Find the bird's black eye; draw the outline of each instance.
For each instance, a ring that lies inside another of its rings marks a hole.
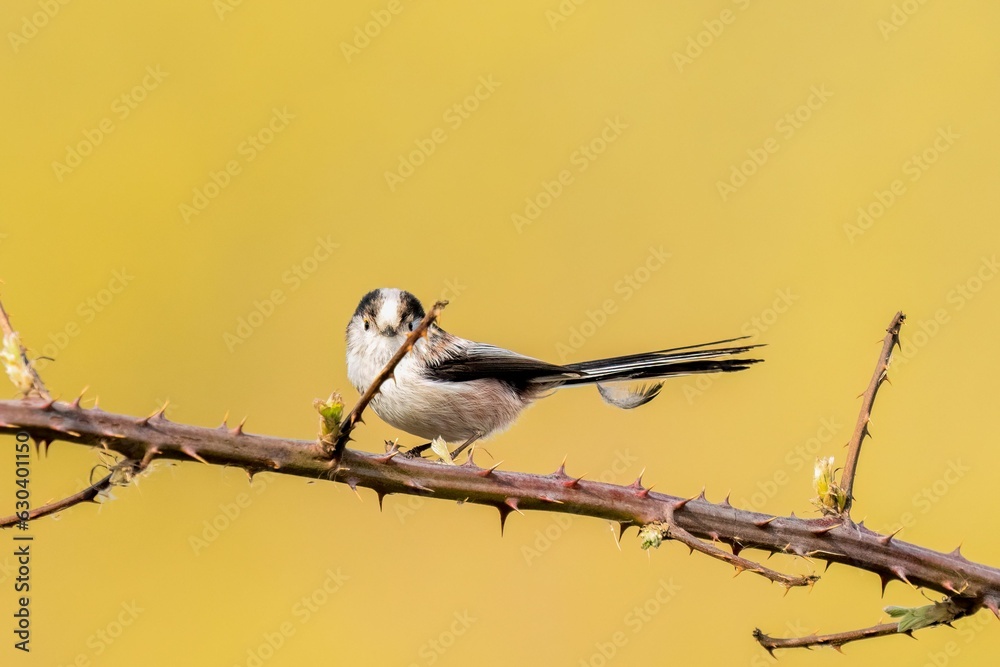
[[[370,325],[368,320],[364,320],[364,328],[366,331],[369,330]]]
[[[408,327],[410,331],[413,331],[415,327],[415,325],[414,321],[411,320],[409,323]]]

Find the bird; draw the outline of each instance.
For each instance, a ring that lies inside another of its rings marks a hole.
[[[561,388],[595,384],[604,402],[624,410],[642,406],[657,396],[663,385],[662,381],[635,386],[636,381],[650,381],[693,374],[742,371],[762,360],[737,356],[761,346],[748,343],[719,347],[747,340],[747,336],[643,353],[565,364],[553,364],[493,345],[469,340],[453,335],[434,323],[397,365],[391,379],[382,384],[369,406],[387,424],[423,439],[460,443],[450,456],[457,457],[467,446],[508,429],[529,405]],[[395,288],[377,288],[363,295],[346,328],[346,358],[348,379],[358,392],[364,393],[426,314],[421,302],[410,292]],[[423,451],[429,443],[409,451]],[[622,389],[622,382],[633,384]]]

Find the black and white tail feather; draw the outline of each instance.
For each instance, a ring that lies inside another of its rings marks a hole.
[[[682,347],[562,365],[555,365],[490,345],[465,341],[468,345],[456,345],[426,368],[426,375],[430,380],[460,382],[488,378],[505,382],[520,393],[532,398],[558,387],[595,384],[604,402],[622,409],[632,409],[647,403],[657,396],[663,386],[663,382],[624,387],[612,383],[657,380],[694,374],[741,371],[763,360],[750,358],[730,359],[762,345],[718,346],[745,340],[749,337],[740,337]],[[441,329],[443,336],[452,337]]]
[[[693,374],[741,371],[761,360],[741,356],[759,345],[735,344],[748,339],[736,338],[651,352],[561,365],[549,363],[495,346],[463,339],[433,324],[426,339],[420,340],[396,368],[393,381],[383,384],[371,405],[376,414],[391,425],[423,438],[465,443],[457,451],[474,441],[508,428],[529,404],[561,387],[594,384],[605,402],[624,410],[639,407],[657,396],[666,378]],[[347,375],[359,392],[364,392],[425,313],[419,301],[407,291],[383,288],[364,295],[347,327]]]

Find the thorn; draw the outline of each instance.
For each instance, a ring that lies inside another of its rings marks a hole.
[[[257,472],[252,469],[253,468],[247,467],[243,469],[246,473],[248,477],[248,483],[252,483],[253,478],[256,473]]]
[[[542,495],[538,497],[541,501],[556,504],[563,504],[561,501],[554,499],[546,495]]]
[[[489,468],[483,469],[476,473],[479,476],[485,478],[490,476],[504,461],[500,461],[495,464]]]
[[[637,493],[643,490],[644,488],[642,485],[642,474],[640,474],[636,480],[630,485],[627,488],[631,489]]]
[[[518,507],[518,498],[514,497],[509,497],[505,499],[504,504],[508,507],[515,511],[519,514],[523,516],[523,514]]]
[[[704,486],[701,491],[697,497],[697,499],[708,502],[707,501],[706,494],[706,490]]]
[[[563,457],[563,459],[558,468],[552,475],[552,476],[556,477],[563,478],[567,477],[565,470],[565,465],[568,455]]]
[[[711,542],[719,542],[720,540],[720,536],[718,532],[714,531],[709,531],[711,532],[707,533],[708,537],[713,541]]]
[[[727,492],[726,496],[720,504],[724,507],[732,507],[731,503],[730,502],[730,498],[731,492]]]
[[[881,586],[881,597],[885,598],[884,597],[888,583],[894,578],[890,575],[885,573],[881,573],[879,574]]]
[[[162,420],[166,421],[165,412],[169,404],[169,399],[167,399],[161,408],[153,414],[151,418]]]
[[[359,480],[355,478],[348,478],[346,481],[347,484],[355,494],[360,501],[364,501],[361,496],[357,489],[358,482]]]
[[[648,498],[653,486],[647,488],[640,491],[635,494],[640,498],[644,499]]]
[[[942,586],[951,592],[957,594],[961,592],[956,589],[952,582],[948,580],[944,580],[942,583]]]
[[[395,449],[388,452],[382,456],[375,457],[375,460],[380,463],[385,464],[391,461],[395,456],[399,454],[400,450]]]
[[[208,465],[208,461],[198,454],[190,445],[185,445],[180,448],[182,452],[190,457],[195,460]]]
[[[235,436],[239,436],[244,434],[243,428],[247,419],[246,415],[237,426],[230,430],[230,433]]]
[[[745,568],[741,566],[734,566],[735,571],[734,576],[734,578],[738,576],[744,571],[745,571]]]
[[[385,497],[388,493],[381,490],[376,490],[378,501],[380,512],[383,510],[383,502]]]
[[[671,507],[672,511],[677,511],[682,509],[691,501],[696,499],[696,495],[688,498],[679,500],[674,502]]]
[[[512,510],[504,504],[502,504],[497,506],[500,515],[500,519],[501,537],[504,533],[505,524],[508,516]]]
[[[626,530],[633,525],[635,525],[630,522],[619,522],[619,530],[618,541],[620,542]]]
[[[412,480],[408,480],[404,482],[404,486],[418,490],[426,492],[433,493],[433,489],[427,487],[416,482]]]
[[[816,528],[812,528],[808,531],[813,535],[820,536],[824,536],[828,533],[842,525],[842,523],[836,523],[828,526],[820,527]]]
[[[961,544],[960,544],[948,555],[964,561],[968,561],[961,552]]]
[[[568,479],[562,483],[565,488],[572,489],[578,488],[580,482],[584,476],[580,476],[582,477]]]
[[[753,522],[753,525],[759,528],[764,528],[768,526],[771,522],[777,519],[777,516],[772,516],[768,518],[761,520],[757,520]]]
[[[905,571],[899,566],[897,565],[890,568],[893,574],[901,580],[909,585],[913,586],[907,578]]]
[[[466,467],[479,468],[474,461],[474,454],[475,450],[474,446],[469,448],[468,456],[466,462],[462,465]]]
[[[143,469],[146,467],[155,455],[161,453],[159,449],[154,446],[150,446],[145,452],[141,461],[140,465]]]
[[[267,463],[272,469],[276,470],[280,470],[281,466],[279,462],[276,460],[272,458],[273,459],[268,459]]]
[[[55,398],[48,398],[39,408],[40,410],[47,411],[52,409],[55,403]]]
[[[90,386],[85,386],[81,391],[79,395],[71,404],[71,408],[78,411],[81,407],[81,401],[89,387]]]
[[[222,430],[224,430],[228,429],[227,420],[228,422],[229,415],[229,411],[226,411],[226,412],[219,427],[218,428]]]
[[[743,549],[744,549],[743,545],[738,542],[734,540],[730,545],[734,556],[739,556]]]
[[[824,573],[829,570],[830,567],[833,563],[833,561],[829,560],[827,560],[824,569]]]
[[[903,528],[899,528],[890,534],[878,536],[876,539],[880,544],[885,545],[889,545],[895,536]]]
[[[997,618],[1000,619],[1000,608],[998,605],[997,599],[992,597],[985,598],[984,605],[991,611],[992,611]]]

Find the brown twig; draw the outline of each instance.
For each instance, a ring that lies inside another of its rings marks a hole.
[[[710,543],[697,538],[686,530],[676,525],[671,517],[668,522],[660,524],[654,524],[644,527],[643,531],[652,529],[658,531],[662,539],[672,539],[686,545],[690,550],[699,552],[732,565],[737,571],[737,575],[744,571],[748,571],[762,576],[787,588],[812,585],[818,580],[817,576],[810,575],[798,576],[786,574],[766,567],[757,562],[741,557],[737,554],[727,552]]]
[[[779,638],[766,635],[759,629],[754,629],[753,636],[763,648],[773,655],[775,649],[810,648],[818,646],[828,646],[838,650],[844,645],[851,642],[878,637],[901,634],[912,636],[911,632],[900,633],[898,629],[898,623],[885,623],[866,628],[838,633],[788,638]]]
[[[932,619],[918,624],[914,627],[904,625],[900,622],[885,623],[865,628],[837,633],[788,638],[777,638],[764,634],[759,628],[754,630],[753,636],[771,655],[776,649],[809,648],[820,646],[829,646],[839,651],[843,645],[856,641],[892,635],[904,635],[912,637],[913,630],[947,625],[958,619],[976,612],[979,608],[973,599],[957,597],[922,608],[941,612]],[[919,609],[903,611],[922,611]]]
[[[56,513],[60,511],[84,502],[92,501],[99,495],[112,486],[112,479],[114,474],[113,472],[77,493],[62,499],[30,511],[27,520],[30,521]],[[16,515],[0,518],[0,528],[8,528],[25,520]]]
[[[28,358],[26,349],[23,344],[19,344],[21,358],[32,379],[32,389],[27,395],[34,394],[45,400],[50,400],[51,396],[33,365]],[[13,328],[8,315],[1,302],[0,304],[0,328],[5,336],[17,333]]]
[[[362,395],[346,417],[342,421],[335,439],[329,450],[334,464],[339,464],[346,445],[351,439],[351,433],[356,425],[361,419],[362,414],[370,402],[374,399],[384,382],[391,378],[397,365],[412,349],[418,340],[427,334],[427,330],[438,317],[448,302],[443,300],[435,303],[420,322],[409,334],[402,345],[391,358]]]
[[[841,479],[840,486],[846,495],[844,507],[841,513],[844,517],[849,517],[854,498],[853,489],[862,444],[865,437],[870,435],[869,425],[871,420],[871,413],[878,390],[887,379],[888,366],[891,358],[893,347],[899,344],[899,333],[906,316],[901,312],[897,312],[889,325],[875,369],[868,387],[862,397],[862,405],[854,431],[848,445],[848,452]]]

